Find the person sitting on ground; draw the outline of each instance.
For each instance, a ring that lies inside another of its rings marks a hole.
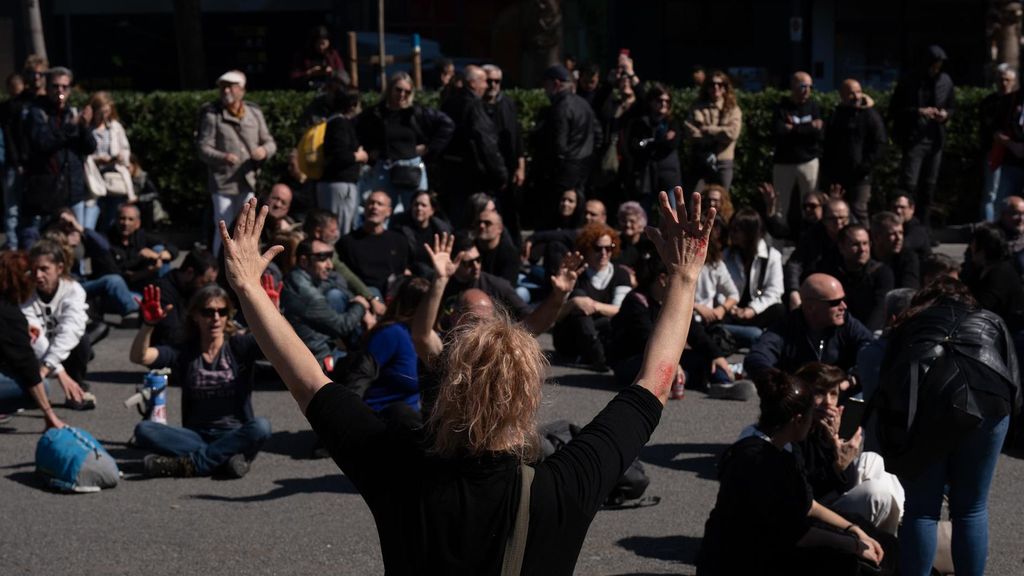
[[[163,319],[154,327],[150,342],[154,346],[165,344],[181,345],[185,343],[186,333],[186,324],[183,315],[189,301],[200,288],[217,282],[219,271],[218,262],[209,251],[193,249],[187,254],[179,267],[172,270],[155,284],[159,289],[161,307],[167,311]]]
[[[849,387],[846,373],[839,368],[814,361],[801,367],[794,376],[808,386],[814,397],[814,423],[808,436],[797,444],[815,500],[870,531],[877,529],[895,537],[902,513],[904,493],[898,478],[886,472],[882,457],[875,452],[863,451],[864,430],[859,427],[851,438],[841,438],[839,434],[844,411],[839,405],[840,387]]]
[[[224,289],[214,284],[199,289],[191,299],[185,316],[188,327],[188,340],[181,346],[151,346],[153,326],[163,320],[168,310],[160,305],[160,289],[153,285],[145,287],[142,305],[143,324],[136,335],[130,351],[130,360],[151,369],[172,368],[173,382],[182,388],[182,428],[147,420],[140,421],[133,430],[135,447],[156,452],[145,456],[144,467],[146,475],[180,477],[207,476],[221,470],[231,477],[240,478],[246,475],[261,446],[271,435],[271,424],[266,418],[254,416],[251,399],[252,380],[250,371],[261,354],[254,336],[235,334],[236,328],[231,321],[234,311],[232,300]]]
[[[744,208],[734,215],[729,225],[730,244],[725,250],[723,259],[734,284],[739,292],[738,302],[730,311],[725,320],[725,327],[737,340],[741,346],[748,346],[759,337],[763,330],[775,323],[786,313],[781,300],[783,289],[782,254],[764,240],[764,226],[760,215],[753,208]]]
[[[852,554],[877,566],[885,555],[880,544],[856,525],[822,505],[814,499],[799,458],[792,453],[792,445],[805,440],[814,422],[814,396],[807,384],[778,370],[764,371],[755,381],[760,399],[759,421],[749,435],[743,437],[726,450],[719,462],[718,471],[720,484],[716,503],[705,525],[704,537],[697,560],[697,574],[701,576],[751,574],[759,573],[797,575],[821,574],[823,557],[807,549],[824,548],[834,551],[827,559],[830,573],[838,573],[841,566],[849,566]],[[735,548],[742,542],[742,554]]]
[[[85,333],[88,317],[85,289],[69,275],[68,254],[63,246],[50,240],[41,240],[33,246],[29,254],[36,287],[30,298],[21,304],[21,309],[31,329],[38,329],[39,335],[34,339],[33,348],[41,364],[40,376],[44,378],[56,378],[65,394],[65,405],[74,410],[86,410],[95,408],[95,398],[89,391],[89,386],[85,379],[91,354],[91,342]]]
[[[481,212],[475,221],[475,243],[480,254],[482,270],[504,279],[514,286],[517,285],[521,263],[519,250],[515,246],[503,233],[505,229],[502,217],[496,210]]]
[[[576,240],[576,248],[583,254],[587,266],[552,333],[555,350],[572,361],[578,358],[582,364],[596,371],[603,372],[607,371],[605,343],[610,335],[611,319],[617,313],[622,302],[631,289],[629,272],[625,268],[612,264],[611,259],[618,254],[618,233],[607,225],[589,224],[582,229]]]
[[[885,298],[885,310],[886,324],[881,334],[858,352],[856,363],[856,371],[854,375],[860,388],[863,399],[868,401],[880,382],[881,363],[888,347],[889,337],[889,331],[896,320],[904,311],[910,307],[910,302],[918,290],[907,288],[896,288],[888,293]],[[873,438],[869,437],[869,443],[865,446],[872,446]]]
[[[1018,274],[1024,275],[1024,198],[1017,196],[1010,196],[1004,200],[1000,209],[999,218],[996,224],[1006,237],[1007,247],[1011,255],[1011,259]]]
[[[609,362],[620,385],[627,386],[635,380],[641,366],[644,351],[648,343],[665,298],[670,275],[659,258],[655,257],[649,261],[644,261],[637,271],[638,287],[625,296],[618,313],[611,319],[611,332],[607,349]],[[677,365],[676,380],[671,398],[680,399],[685,386],[694,389],[705,389],[709,376],[726,381],[732,380],[735,376],[723,352],[708,336],[702,323],[694,322],[690,327],[687,338],[687,347]]]
[[[795,250],[784,265],[784,278],[785,300],[790,310],[798,308],[801,303],[800,286],[810,274],[835,269],[841,260],[838,247],[839,232],[850,223],[850,213],[848,205],[842,200],[832,199],[827,202],[824,209],[822,221],[805,232]]]
[[[0,331],[0,422],[5,421],[13,413],[19,410],[37,407],[42,411],[46,429],[64,427],[64,423],[56,415],[49,401],[39,363],[33,351],[29,324],[19,308],[19,304],[31,297],[33,284],[29,260],[25,252],[6,250],[0,253],[0,320],[5,328]]]
[[[739,299],[739,293],[723,259],[724,243],[722,237],[723,233],[727,235],[728,231],[722,223],[718,221],[711,235],[706,262],[699,278],[694,308],[697,315],[696,319],[708,326],[721,322],[725,319],[736,305]]]
[[[348,292],[361,296],[370,302],[373,313],[379,316],[385,312],[386,307],[381,294],[367,286],[339,257],[336,246],[341,237],[336,215],[327,211],[319,209],[313,209],[308,213],[303,225],[303,231],[304,237],[321,241],[331,246],[333,253],[332,262],[333,270],[330,275],[328,282],[322,284],[323,289],[336,311],[341,312],[347,307],[347,300],[342,300],[341,295]]]
[[[706,198],[707,205],[706,209],[714,207],[718,212],[721,222],[730,222],[735,212],[729,191],[723,185],[711,183],[707,185],[702,192]]]
[[[391,429],[343,384],[332,384],[260,288],[260,275],[279,247],[260,255],[258,240],[265,214],[256,215],[250,202],[232,237],[221,223],[229,282],[239,298],[250,328],[319,437],[323,439],[335,461],[365,499],[378,524],[384,566],[387,573],[497,573],[502,563],[515,573],[571,575],[588,528],[597,511],[622,474],[623,464],[633,460],[652,434],[674,378],[671,369],[681,354],[689,323],[694,285],[704,258],[702,246],[712,223],[687,219],[679,187],[675,191],[683,224],[662,194],[661,231],[651,234],[672,276],[662,315],[655,328],[638,383],[624,390],[563,449],[534,466],[537,445],[536,416],[540,404],[545,361],[534,336],[500,317],[465,322],[452,337],[444,358],[437,403],[422,433]],[[531,517],[521,560],[503,553],[516,524],[513,514],[517,500]],[[694,196],[695,214],[700,214],[698,194]]]
[[[915,215],[916,204],[912,195],[904,191],[900,191],[891,199],[890,210],[903,220],[904,236],[904,249],[915,252],[920,262],[924,262],[932,253],[932,242],[929,229]]]
[[[884,310],[884,299],[886,294],[894,288],[893,272],[889,267],[871,258],[871,249],[870,236],[866,227],[860,224],[849,224],[839,234],[838,243],[841,260],[837,266],[823,270],[840,281],[846,294],[846,299],[850,314],[872,331],[880,331],[885,323]]]
[[[828,202],[826,195],[821,192],[813,191],[805,195],[801,203],[799,226],[793,231],[787,217],[783,217],[776,209],[778,198],[773,185],[765,181],[758,187],[761,201],[757,208],[765,222],[765,228],[768,234],[777,239],[791,239],[799,245],[804,234],[808,231],[814,229],[816,224],[822,221],[824,208]]]
[[[446,233],[450,235],[453,231],[451,225],[440,217],[436,193],[428,191],[420,191],[413,195],[411,209],[395,216],[391,224],[391,228],[400,232],[405,236],[408,244],[411,263],[410,268],[414,276],[427,277],[433,274],[433,263],[424,246],[432,243],[434,237]]]
[[[300,226],[289,215],[293,198],[293,192],[287,183],[279,182],[272,186],[269,192],[261,196],[260,203],[268,206],[268,225],[264,231],[265,241],[267,241],[276,234],[293,230]]]
[[[846,297],[842,284],[835,278],[826,274],[816,273],[806,279],[800,289],[802,302],[801,307],[790,312],[766,331],[752,346],[750,352],[744,359],[744,373],[753,376],[772,367],[792,374],[805,363],[816,361],[836,366],[848,372],[854,367],[859,350],[872,341],[872,334],[864,325],[847,312]]]
[[[920,274],[920,263],[916,252],[904,248],[904,225],[902,219],[895,213],[884,211],[872,215],[870,222],[870,229],[872,257],[892,270],[894,277],[894,287],[899,288],[908,288],[917,289],[921,287]]]
[[[948,255],[938,253],[934,253],[922,263],[921,273],[922,281],[922,287],[927,286],[936,279],[940,277],[950,277],[956,279],[960,279],[960,274],[961,264]]]
[[[141,213],[135,204],[124,204],[118,210],[117,221],[108,233],[112,255],[120,273],[125,279],[132,290],[138,292],[146,285],[155,281],[169,272],[169,264],[178,257],[178,250],[173,244],[147,237],[141,225]]]
[[[997,226],[990,224],[983,224],[976,227],[968,250],[970,254],[971,267],[964,275],[964,281],[981,307],[1000,316],[1015,336],[1024,329],[1024,287],[1011,259],[1010,249],[1005,237]]]
[[[637,201],[629,201],[620,205],[617,215],[621,245],[619,254],[614,260],[615,264],[626,267],[632,271],[634,279],[636,271],[640,265],[655,256],[653,245],[645,236],[644,232],[648,222],[647,215],[642,206]]]
[[[282,312],[302,341],[325,368],[326,373],[332,372],[335,361],[345,356],[345,349],[337,347],[334,343],[340,340],[353,346],[362,332],[362,327],[371,328],[375,320],[368,301],[363,297],[349,293],[345,294],[346,307],[339,311],[334,308],[320,286],[329,280],[332,269],[332,251],[330,245],[318,240],[306,239],[299,244],[296,251],[297,265],[286,275],[281,293],[281,304]]]
[[[379,295],[384,296],[388,294],[389,285],[406,272],[409,265],[409,253],[405,238],[399,233],[385,228],[385,224],[392,213],[391,198],[385,191],[374,191],[367,198],[364,204],[364,221],[362,227],[341,238],[336,245],[340,259],[364,282],[370,287],[379,291]]]

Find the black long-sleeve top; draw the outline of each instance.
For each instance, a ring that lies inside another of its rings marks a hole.
[[[361,165],[355,160],[355,153],[360,146],[354,123],[343,115],[335,115],[327,123],[324,136],[323,149],[325,163],[321,180],[325,182],[340,182],[355,183],[358,179]]]
[[[515,102],[503,94],[499,94],[495,101],[485,105],[485,110],[491,118],[497,130],[498,138],[498,147],[505,164],[509,177],[518,169],[519,158],[525,156],[525,147],[520,126],[518,120],[518,113]]]
[[[775,139],[775,148],[774,163],[779,164],[800,164],[818,158],[821,154],[821,146],[824,133],[823,128],[816,128],[811,121],[823,119],[819,105],[811,100],[801,103],[797,103],[787,96],[780,103],[776,110],[773,127]],[[787,130],[787,123],[792,124],[792,128]]]
[[[446,459],[429,454],[429,441],[420,433],[386,426],[358,396],[341,384],[331,383],[318,390],[306,410],[307,418],[339,467],[358,489],[375,517],[386,574],[429,574],[497,576],[500,572],[506,541],[514,522],[519,499],[518,461],[509,454],[496,453],[483,456]],[[531,492],[529,529],[521,575],[571,575],[592,518],[625,469],[639,453],[659,421],[662,407],[657,398],[644,388],[635,385],[623,390],[566,446],[536,466]]]
[[[824,143],[823,168],[827,182],[848,185],[866,180],[875,164],[879,160],[888,140],[883,119],[874,107],[860,107],[841,105],[835,109],[827,124]]]
[[[21,388],[26,390],[41,382],[39,363],[32,349],[28,328],[27,320],[18,305],[0,299],[0,324],[3,328],[0,332],[0,373],[12,378]]]
[[[155,281],[158,276],[158,270],[153,267],[154,262],[142,256],[139,252],[145,248],[153,248],[160,245],[171,254],[171,260],[177,258],[179,252],[177,247],[171,243],[147,236],[144,230],[140,228],[130,235],[127,242],[123,244],[118,228],[112,227],[108,234],[110,245],[110,253],[117,264],[119,273],[124,276],[130,288],[139,292],[147,284]]]

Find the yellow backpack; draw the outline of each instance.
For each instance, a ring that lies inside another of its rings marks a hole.
[[[297,159],[299,170],[309,178],[313,180],[319,180],[323,175],[325,161],[323,151],[323,144],[326,131],[327,123],[339,115],[332,115],[308,129],[301,138],[297,146]]]

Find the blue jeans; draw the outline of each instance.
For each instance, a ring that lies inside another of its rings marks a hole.
[[[957,576],[983,576],[988,550],[988,522],[987,499],[999,454],[1008,429],[1009,417],[998,419],[987,419],[950,453],[930,466],[916,478],[902,481],[906,492],[904,519],[898,534],[900,545],[899,571],[904,576],[928,576],[936,552],[936,530],[940,515],[945,487],[949,485],[949,502],[953,528],[952,539],[952,556]]]
[[[263,444],[271,436],[271,424],[266,418],[257,417],[238,428],[229,430],[221,429],[195,430],[170,426],[146,420],[139,423],[136,427],[134,433],[137,446],[165,455],[191,458],[197,476],[208,476],[225,463],[235,454],[243,454],[249,460],[254,458]]]
[[[128,287],[123,277],[117,274],[108,274],[96,279],[82,281],[81,284],[89,298],[99,296],[102,300],[103,312],[109,312],[122,315],[137,311],[140,307],[134,295]]]
[[[738,346],[743,347],[750,347],[763,334],[764,330],[760,327],[749,325],[727,324],[723,324],[723,328],[734,337]]]
[[[332,309],[339,314],[343,314],[348,307],[349,299],[348,295],[341,288],[329,288],[324,293],[324,295]]]
[[[373,167],[366,180],[361,182],[361,194],[366,195],[377,190],[384,190],[391,198],[394,215],[411,209],[411,201],[414,194],[418,191],[428,189],[427,173],[425,167],[421,172],[421,177],[419,185],[416,189],[409,189],[393,186],[390,179],[390,168],[392,164],[415,166],[423,166],[423,161],[419,156],[409,159],[393,161],[385,160],[378,161]]]
[[[4,231],[8,247],[13,250],[18,249],[17,229],[19,221],[19,207],[21,203],[23,179],[17,172],[15,168],[11,167],[5,169],[2,174],[2,184],[4,207]]]
[[[7,414],[12,413],[20,409],[28,409],[37,407],[33,398],[12,378],[4,373],[0,372],[0,414]]]
[[[1000,173],[996,202],[998,205],[999,200],[1011,196],[1020,195],[1024,189],[1024,167],[1018,166],[1004,165],[1000,167]],[[995,211],[998,212],[998,206]]]
[[[90,230],[95,230],[100,213],[100,207],[95,199],[81,200],[70,207],[76,218],[83,227]]]
[[[1002,167],[998,167],[993,170],[989,166],[987,156],[984,162],[984,181],[982,193],[981,216],[984,221],[994,221],[997,213],[997,203],[1000,199],[999,194],[999,189]]]

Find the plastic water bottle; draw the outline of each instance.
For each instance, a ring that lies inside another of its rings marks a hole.
[[[147,389],[149,393],[148,404],[150,408],[148,419],[154,422],[167,424],[166,398],[166,392],[169,370],[153,370],[146,374],[144,378],[144,389]]]

